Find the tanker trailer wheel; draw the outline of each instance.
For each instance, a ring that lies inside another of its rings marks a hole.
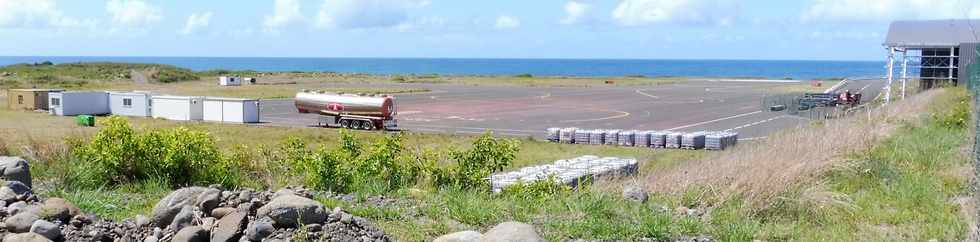
[[[345,119],[341,119],[339,122],[340,126],[343,128],[349,128],[351,123],[351,120]]]
[[[361,128],[365,130],[373,130],[375,128],[373,123],[369,121],[362,121],[361,124]]]

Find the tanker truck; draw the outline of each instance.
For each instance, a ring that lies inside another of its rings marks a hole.
[[[323,126],[338,125],[343,128],[369,130],[381,129],[391,130],[397,127],[397,122],[395,118],[396,112],[394,97],[386,95],[366,95],[335,93],[303,90],[297,93],[294,100],[298,113],[313,113],[321,115],[319,125]]]

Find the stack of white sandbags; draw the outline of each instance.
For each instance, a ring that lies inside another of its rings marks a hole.
[[[655,131],[650,134],[650,147],[653,148],[666,148],[666,136],[668,132],[660,131]]]
[[[589,144],[590,140],[591,134],[593,130],[581,129],[577,130],[574,135],[574,143],[579,144]]]
[[[599,129],[593,129],[595,130],[590,130],[590,134],[589,136],[590,138],[588,143],[592,145],[600,145],[604,144],[604,138],[605,130]]]
[[[703,131],[686,133],[667,131],[646,131],[609,129],[580,129],[572,127],[570,128],[547,128],[547,137],[548,141],[575,144],[610,145],[659,148],[723,150],[737,144],[739,134],[731,132],[711,132]]]
[[[635,134],[634,141],[634,145],[637,147],[651,147],[651,141],[650,137],[651,133],[655,132],[656,131],[637,131]]]
[[[707,134],[706,133],[705,144],[705,149],[710,150],[724,150],[731,146],[737,144],[738,138],[738,134],[731,132],[712,132]]]
[[[635,140],[635,135],[636,131],[634,130],[627,130],[619,133],[618,138],[618,145],[623,146],[634,146]]]
[[[674,132],[668,132],[665,136],[665,148],[681,148],[681,141],[683,134],[684,133]]]
[[[611,130],[606,130],[605,134],[604,135],[604,144],[607,145],[618,145],[618,141],[619,133],[622,131],[617,129],[613,129]]]
[[[574,143],[575,134],[577,130],[578,129],[574,127],[570,127],[568,128],[562,128],[559,133],[559,141],[562,143],[570,144]]]
[[[558,142],[560,136],[559,136],[561,128],[553,127],[546,129],[546,139],[549,141],[554,142]]]
[[[638,167],[638,161],[632,158],[602,157],[588,155],[571,159],[555,161],[553,164],[549,164],[527,167],[514,171],[494,174],[487,178],[491,184],[491,188],[493,192],[500,192],[507,187],[518,184],[525,184],[554,178],[556,182],[574,187],[578,186],[583,182],[587,182],[598,178],[623,176],[636,174]]]

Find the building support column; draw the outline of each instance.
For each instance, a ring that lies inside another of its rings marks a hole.
[[[903,50],[902,51],[902,60],[901,81],[901,98],[905,100],[906,94],[907,78],[907,70],[908,62],[907,49]]]
[[[895,52],[895,47],[888,47],[887,64],[887,80],[886,85],[884,89],[885,93],[885,104],[889,104],[891,97],[891,87],[893,83],[894,56]]]

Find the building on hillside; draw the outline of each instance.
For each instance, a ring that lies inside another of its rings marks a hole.
[[[260,100],[256,99],[222,98],[218,97],[207,97],[204,99],[203,112],[203,120],[210,121],[240,123],[259,123]]]
[[[145,117],[150,117],[152,114],[152,99],[153,94],[149,92],[137,91],[131,92],[109,92],[109,104],[110,112],[114,115]]]
[[[959,77],[967,78],[968,67],[977,56],[977,47],[980,42],[980,20],[926,20],[922,21],[896,21],[891,23],[883,46],[888,50],[886,73],[888,81],[898,80],[904,83],[917,80],[920,88],[928,88],[945,85],[960,85],[966,82]]]
[[[102,115],[110,113],[108,93],[104,91],[69,91],[67,92],[55,92],[49,94],[50,113],[55,115],[62,116],[89,115]]]
[[[219,85],[224,86],[240,86],[241,84],[242,78],[238,77],[226,76],[220,76],[219,79]]]
[[[179,120],[186,121],[203,119],[203,97],[177,96],[152,96],[151,100],[153,107],[151,111],[153,118],[161,118],[171,120]]]
[[[8,108],[12,110],[49,110],[48,99],[50,93],[61,92],[65,89],[10,89],[7,94],[8,98]]]

